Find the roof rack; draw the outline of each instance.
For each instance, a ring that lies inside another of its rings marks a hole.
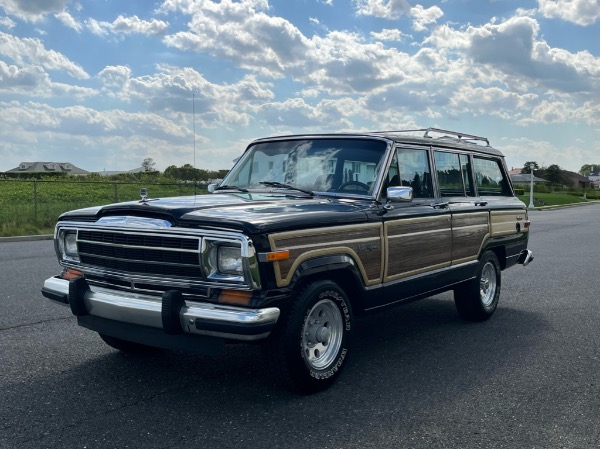
[[[435,128],[429,127],[431,128],[419,129],[400,130],[386,131],[379,131],[375,132],[376,134],[383,133],[394,133],[417,132],[424,132],[423,138],[429,138],[433,139],[434,138],[428,134],[431,132],[445,134],[445,136],[438,137],[438,139],[453,138],[450,136],[455,136],[458,140],[473,143],[472,141],[480,141],[485,142],[488,147],[490,147],[490,144],[488,138],[452,131]]]

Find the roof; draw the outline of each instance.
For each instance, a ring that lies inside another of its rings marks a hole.
[[[510,178],[513,183],[517,183],[521,184],[526,183],[530,183],[531,181],[531,174],[527,173],[529,174],[518,174],[510,175]],[[545,180],[545,179],[534,176],[533,177],[533,182],[536,183],[546,183],[550,181]]]
[[[41,162],[21,162],[18,167],[8,170],[7,173],[11,172],[14,173],[63,173],[76,175],[79,174],[88,174],[89,172],[80,168],[69,162]]]
[[[565,171],[562,172],[571,178],[571,179],[576,180],[580,182],[589,183],[590,179],[587,177],[583,176],[578,173],[570,171]]]
[[[421,145],[434,145],[438,147],[458,149],[477,152],[490,155],[503,157],[503,154],[498,150],[490,146],[488,138],[458,132],[433,128],[427,128],[425,129],[393,130],[387,131],[371,131],[360,133],[342,133],[320,134],[292,135],[277,136],[269,138],[256,139],[253,143],[264,142],[271,140],[285,140],[335,138],[377,138],[384,139],[398,143]],[[437,137],[430,135],[430,133],[442,134]]]
[[[141,173],[145,171],[143,167],[139,167],[137,168],[125,171],[109,171],[105,170],[92,172],[101,176],[111,176],[123,174],[130,174]]]

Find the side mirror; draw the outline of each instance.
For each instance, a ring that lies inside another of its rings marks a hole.
[[[219,184],[217,183],[210,183],[207,188],[209,193],[213,193],[215,191]]]
[[[387,187],[387,198],[388,202],[411,202],[413,198],[413,187]]]

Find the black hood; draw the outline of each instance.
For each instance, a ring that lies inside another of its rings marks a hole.
[[[367,221],[367,215],[364,210],[373,202],[360,199],[343,199],[327,197],[292,197],[279,194],[251,193],[240,193],[230,194],[221,193],[217,194],[177,197],[111,204],[106,206],[83,209],[64,214],[60,219],[94,221],[99,218],[110,216],[135,216],[165,219],[171,222],[173,226],[222,228],[241,230],[250,234],[289,230],[301,228],[338,225],[342,224],[361,223]]]

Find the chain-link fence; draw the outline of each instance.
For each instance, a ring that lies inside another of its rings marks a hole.
[[[178,183],[118,182],[70,181],[60,180],[25,180],[3,179],[0,182],[0,230],[9,227],[34,226],[40,228],[52,228],[61,213],[74,209],[140,199],[140,188],[147,188],[149,198],[201,194],[206,193],[206,186],[196,182]]]

